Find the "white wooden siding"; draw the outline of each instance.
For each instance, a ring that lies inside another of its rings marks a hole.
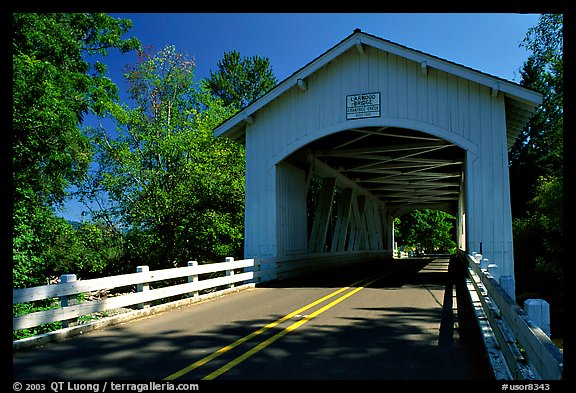
[[[306,179],[305,172],[286,163],[282,162],[277,165],[277,227],[278,247],[277,254],[282,256],[306,253],[308,251],[307,230],[307,220]]]
[[[276,186],[275,179],[276,173],[275,168],[269,168],[262,164],[266,147],[265,141],[255,138],[251,130],[247,130],[246,159],[246,180],[245,203],[245,255],[252,255],[260,257],[276,256]]]
[[[478,100],[478,94],[490,94],[490,89],[473,82],[430,68],[427,76],[423,75],[418,63],[368,47],[362,56],[352,49],[312,75],[307,79],[308,89],[304,91],[294,87],[259,111],[256,116],[256,122],[251,128],[256,128],[265,145],[269,147],[268,153],[279,161],[283,158],[280,150],[308,137],[312,133],[338,125],[343,130],[357,125],[359,121],[351,120],[347,121],[345,115],[345,95],[379,91],[382,98],[381,123],[399,124],[398,120],[423,123],[471,143],[476,142],[473,137],[479,114],[487,103]]]

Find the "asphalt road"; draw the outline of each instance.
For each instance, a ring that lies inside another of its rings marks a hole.
[[[458,287],[448,269],[448,259],[438,259],[382,261],[298,279],[283,280],[149,317],[94,331],[61,342],[13,353],[13,379],[72,380],[228,380],[450,380],[491,379],[485,357],[468,307],[457,295]]]

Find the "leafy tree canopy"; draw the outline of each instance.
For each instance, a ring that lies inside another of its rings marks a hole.
[[[210,71],[210,77],[205,80],[206,87],[215,95],[221,98],[225,106],[229,106],[237,110],[241,110],[275,86],[278,81],[274,75],[268,59],[256,56],[241,58],[240,53],[236,51],[224,53],[223,59],[218,62],[219,69],[215,72]]]
[[[556,14],[545,14],[540,17],[537,25],[529,29],[521,45],[532,52],[520,71],[522,77],[521,84],[543,94],[543,102],[518,138],[510,153],[510,173],[515,262],[518,293],[529,292],[540,292],[551,304],[551,308],[560,308],[564,258],[563,251],[563,103],[563,16]]]
[[[135,39],[124,40],[120,37],[132,27],[128,20],[117,20],[105,14],[69,14],[65,13],[47,14],[13,14],[13,122],[14,142],[13,169],[16,191],[31,188],[36,194],[40,202],[45,204],[62,203],[68,187],[81,179],[91,162],[90,144],[79,128],[85,114],[91,111],[99,112],[104,101],[117,99],[117,87],[105,76],[106,66],[99,62],[89,63],[87,59],[94,54],[105,55],[107,50],[115,48],[125,51],[138,47],[140,43]]]
[[[520,70],[522,85],[535,90],[543,94],[543,102],[534,115],[527,126],[520,134],[510,152],[510,169],[513,217],[519,217],[524,216],[529,208],[528,203],[535,195],[541,178],[546,178],[552,176],[561,176],[563,168],[563,84],[563,15],[550,15],[546,14],[541,16],[538,25],[528,30],[522,45],[533,52]]]
[[[395,219],[394,223],[395,229],[395,239],[399,245],[427,253],[442,252],[449,252],[454,250],[456,246],[454,227],[455,217],[449,214],[438,210],[425,209],[421,210],[415,210]]]
[[[130,21],[113,18],[105,14],[33,13],[13,13],[12,18],[12,45],[13,89],[12,93],[13,145],[13,282],[15,287],[43,284],[46,276],[57,273],[55,246],[60,235],[68,230],[69,224],[54,215],[54,208],[64,202],[69,187],[81,181],[93,157],[89,140],[78,127],[88,112],[99,113],[106,102],[117,99],[117,88],[106,75],[106,65],[96,61],[90,62],[93,55],[105,55],[108,50],[115,48],[124,52],[140,46],[138,40],[121,38],[131,27]]]
[[[109,116],[116,123],[116,129],[111,132],[102,127],[91,129],[90,134],[94,141],[99,168],[84,189],[86,198],[98,199],[103,209],[93,215],[125,229],[128,246],[127,257],[139,264],[146,264],[153,268],[170,267],[194,258],[204,261],[222,261],[225,256],[238,255],[241,251],[243,232],[244,156],[243,146],[228,140],[213,138],[212,129],[232,113],[221,102],[194,82],[194,62],[170,45],[161,50],[142,52],[138,63],[126,68],[125,76],[129,84],[129,91],[136,104],[134,108],[112,103],[108,109]]]

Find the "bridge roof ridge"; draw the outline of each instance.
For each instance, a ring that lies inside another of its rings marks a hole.
[[[439,70],[489,87],[496,92],[501,91],[507,95],[506,106],[515,113],[519,111],[531,114],[542,101],[542,94],[519,84],[457,63],[362,31],[357,27],[353,33],[306,64],[279,83],[262,96],[234,115],[224,121],[214,129],[214,135],[218,137],[223,136],[235,139],[242,139],[245,132],[246,122],[250,123],[254,120],[250,117],[263,107],[299,83],[298,81],[304,79],[320,69],[355,45],[360,52],[365,44],[380,50],[414,61],[419,62],[425,67],[431,67]],[[520,117],[526,121],[530,118],[524,115]]]

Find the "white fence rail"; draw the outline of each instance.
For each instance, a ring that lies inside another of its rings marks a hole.
[[[460,256],[466,262],[468,288],[480,328],[483,334],[486,346],[493,370],[497,379],[528,380],[532,379],[559,380],[563,379],[563,355],[541,328],[535,325],[528,315],[508,294],[487,269],[480,267],[479,260],[461,251]]]
[[[139,267],[140,272],[94,279],[74,281],[73,275],[65,275],[68,281],[59,284],[34,287],[13,290],[13,304],[23,303],[54,298],[60,298],[62,307],[13,317],[13,330],[18,330],[58,321],[63,321],[63,327],[67,326],[69,321],[84,315],[135,305],[139,308],[145,307],[146,303],[157,300],[185,294],[192,296],[198,296],[199,291],[224,286],[231,288],[237,283],[255,280],[254,259],[238,260],[231,258],[226,258],[226,262],[200,265],[195,261],[188,262],[188,266],[154,271],[148,271],[147,267]],[[120,296],[74,304],[74,300],[78,294],[123,287],[136,285],[136,292]],[[162,287],[157,289],[149,289],[149,283],[180,278],[188,278],[186,283]],[[198,280],[199,275],[219,272],[226,272],[225,276]]]

